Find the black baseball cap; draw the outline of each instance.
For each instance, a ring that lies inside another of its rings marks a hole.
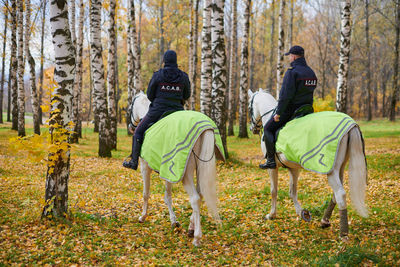
[[[289,50],[289,52],[285,53],[285,57],[286,56],[290,54],[298,55],[303,56],[304,54],[304,49],[300,46],[294,45],[296,46],[292,46]]]

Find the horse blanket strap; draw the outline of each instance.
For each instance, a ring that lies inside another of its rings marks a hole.
[[[225,160],[225,155],[220,134],[216,125],[209,117],[199,112],[191,111],[177,111],[160,120],[153,125],[146,131],[144,140],[141,151],[141,157],[147,162],[151,169],[159,173],[161,178],[175,184],[180,181],[184,175],[189,158],[193,147],[197,140],[203,132],[209,129],[214,130],[215,142],[215,151],[217,158]]]
[[[299,164],[305,169],[323,174],[328,174],[332,169],[336,160],[338,148],[342,137],[352,128],[357,126],[356,122],[346,114],[338,112],[327,111],[310,114],[290,121],[280,130],[276,144],[276,151],[282,152],[288,160]]]

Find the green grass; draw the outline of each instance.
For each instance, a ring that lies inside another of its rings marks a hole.
[[[42,163],[31,163],[25,151],[13,152],[9,150],[9,139],[17,134],[10,130],[10,123],[0,125],[0,266],[17,265],[150,265],[270,265],[356,266],[361,265],[400,266],[400,168],[399,148],[400,144],[400,122],[377,121],[369,122],[360,121],[360,125],[365,137],[368,166],[368,182],[367,201],[371,214],[369,218],[360,218],[349,205],[350,237],[348,244],[339,241],[339,221],[337,207],[332,218],[332,227],[328,229],[319,229],[319,221],[331,197],[331,191],[325,176],[303,171],[299,183],[299,199],[302,205],[312,213],[312,220],[309,224],[298,220],[288,192],[289,182],[287,170],[280,170],[278,197],[278,218],[273,221],[265,221],[264,217],[270,210],[269,175],[257,167],[262,160],[258,137],[250,134],[248,139],[240,139],[235,136],[228,137],[229,160],[225,163],[219,162],[217,168],[219,205],[222,224],[217,226],[208,215],[206,207],[202,206],[201,217],[203,236],[201,248],[192,247],[191,239],[186,236],[191,210],[187,195],[181,184],[173,186],[174,209],[182,228],[173,230],[170,226],[168,211],[164,202],[164,182],[153,173],[151,182],[150,215],[145,223],[138,223],[142,202],[142,182],[140,173],[121,167],[122,160],[130,153],[131,139],[123,125],[118,130],[118,148],[111,159],[97,158],[98,135],[84,123],[83,137],[78,144],[72,146],[71,169],[69,181],[69,217],[65,220],[52,221],[40,220],[40,214],[43,206],[46,166]],[[28,122],[27,132],[32,133],[31,126]],[[347,190],[347,177],[345,184]]]

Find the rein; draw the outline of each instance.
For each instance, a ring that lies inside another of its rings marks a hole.
[[[254,119],[253,105],[254,99],[257,93],[259,92],[257,92],[252,96],[249,108],[249,115],[251,122],[254,126],[255,129],[258,130],[262,128],[262,123],[260,125],[260,121],[261,123],[263,117],[276,110],[276,108],[274,108],[268,111],[261,115],[259,119],[257,120]]]

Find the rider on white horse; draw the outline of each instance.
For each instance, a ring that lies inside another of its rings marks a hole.
[[[133,137],[131,160],[123,162],[123,166],[129,168],[136,170],[138,166],[138,159],[140,155],[141,148],[144,138],[144,133],[150,126],[161,118],[163,114],[184,109],[183,104],[190,96],[190,82],[187,74],[179,69],[177,63],[177,56],[176,52],[172,50],[167,50],[164,55],[164,68],[154,73],[147,90],[147,97],[151,102],[150,107],[148,112],[141,122],[138,124]]]
[[[270,119],[264,126],[264,139],[267,150],[266,159],[267,159],[265,163],[258,165],[262,169],[276,169],[275,154],[275,144],[276,140],[275,135],[278,129],[282,127],[290,120],[297,115],[298,112],[305,114],[312,113],[313,93],[317,84],[317,78],[313,70],[308,66],[304,57],[304,49],[299,46],[293,46],[285,55],[289,55],[291,65],[285,73],[279,96],[278,105],[273,116]]]

